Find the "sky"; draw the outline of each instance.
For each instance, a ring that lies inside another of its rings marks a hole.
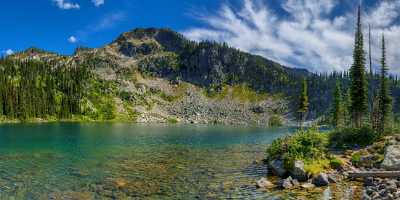
[[[37,0],[33,1],[19,0],[2,0],[0,10],[0,25],[2,29],[0,33],[0,54],[7,55],[32,47],[36,47],[66,55],[72,54],[77,46],[100,47],[112,41],[123,32],[142,27],[170,28],[181,33],[191,40],[210,40],[227,43],[233,47],[274,60],[289,67],[305,68],[314,72],[326,72],[347,70],[351,66],[354,37],[355,14],[358,4],[362,4],[362,11],[364,34],[366,40],[368,35],[368,26],[371,25],[373,66],[376,71],[379,67],[381,37],[384,33],[387,41],[387,58],[391,73],[400,74],[400,0],[239,0]],[[367,40],[364,47],[368,50]]]

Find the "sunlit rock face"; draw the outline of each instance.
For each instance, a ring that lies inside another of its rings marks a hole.
[[[388,170],[400,170],[400,145],[390,145],[392,146],[388,146],[385,151],[385,155],[384,160],[381,165],[384,168]]]

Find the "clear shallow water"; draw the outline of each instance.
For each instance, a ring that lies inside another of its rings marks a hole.
[[[64,123],[60,124],[24,124],[0,125],[0,199],[8,198],[21,199],[263,199],[288,198],[294,194],[283,194],[278,191],[262,191],[255,188],[254,181],[266,175],[267,170],[263,165],[254,163],[254,161],[263,159],[266,145],[276,138],[289,134],[294,130],[287,128],[273,129],[212,126],[189,126],[118,124],[89,124]]]

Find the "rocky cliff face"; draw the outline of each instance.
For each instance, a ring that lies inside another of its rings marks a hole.
[[[236,49],[228,47],[226,44],[221,44],[210,42],[202,42],[198,43],[185,39],[182,35],[167,29],[137,29],[130,32],[124,33],[115,41],[110,46],[123,55],[133,58],[148,57],[139,64],[140,71],[164,78],[183,80],[197,85],[206,87],[215,86],[219,87],[225,84],[233,85],[246,83],[252,88],[258,91],[273,92],[280,92],[284,89],[290,89],[294,81],[311,74],[304,70],[294,69],[285,67],[279,64],[261,57],[242,52]]]

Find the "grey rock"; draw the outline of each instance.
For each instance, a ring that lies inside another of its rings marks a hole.
[[[269,181],[265,178],[262,178],[256,182],[257,189],[258,188],[270,188],[274,187],[274,184]]]
[[[368,193],[364,191],[362,196],[362,200],[371,200],[371,197],[367,194]]]
[[[293,179],[291,182],[294,187],[298,187],[300,184],[298,180],[297,179]]]
[[[271,168],[273,173],[278,176],[280,177],[284,177],[285,176],[287,172],[285,168],[284,169],[284,164],[282,160],[272,160],[269,164],[270,168]]]
[[[384,159],[381,165],[381,167],[387,170],[400,170],[400,145],[391,145],[386,148],[385,153]]]
[[[265,113],[265,109],[261,106],[256,106],[251,109],[254,113],[262,114],[260,113]]]
[[[338,181],[338,177],[336,175],[332,174],[328,174],[328,181],[331,183],[337,183]]]
[[[315,185],[311,183],[305,183],[300,186],[305,189],[310,189],[315,187]]]
[[[281,183],[282,188],[286,189],[290,189],[294,187],[292,183],[293,179],[289,176],[289,177],[283,180],[282,181],[282,185]]]
[[[372,177],[368,177],[366,178],[365,178],[364,182],[364,186],[374,186],[375,185],[374,182],[374,178]]]
[[[304,162],[297,160],[294,163],[293,167],[290,171],[291,176],[295,179],[299,180],[300,181],[306,181],[308,178],[307,174],[304,168]]]
[[[312,183],[317,186],[327,186],[329,184],[329,180],[328,175],[324,173],[321,173],[319,174],[312,179]]]

